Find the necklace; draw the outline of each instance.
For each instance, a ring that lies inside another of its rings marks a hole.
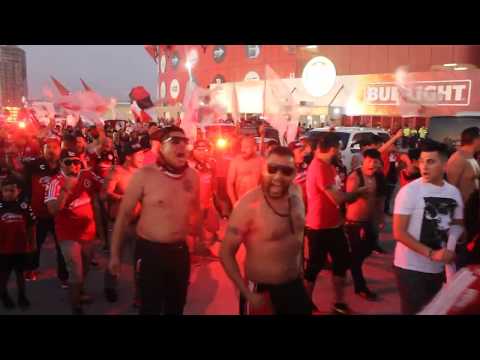
[[[293,221],[291,214],[292,208],[290,195],[288,198],[288,212],[287,214],[283,214],[279,212],[273,207],[264,191],[262,190],[265,201],[271,210],[278,216],[284,218],[288,217],[289,224],[290,228],[292,234],[295,234],[294,226]]]

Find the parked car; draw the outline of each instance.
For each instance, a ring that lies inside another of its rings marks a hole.
[[[386,130],[376,128],[356,127],[337,127],[333,128],[329,127],[324,127],[322,128],[316,128],[309,131],[306,135],[309,140],[314,142],[321,134],[334,131],[340,138],[341,144],[341,156],[342,162],[350,173],[351,168],[352,155],[360,151],[359,141],[374,134],[379,136],[386,140],[390,137]]]

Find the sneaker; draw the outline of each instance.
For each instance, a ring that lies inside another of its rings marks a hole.
[[[355,293],[366,300],[371,301],[377,301],[378,299],[378,295],[367,288],[364,289],[359,291],[355,291]]]
[[[80,303],[83,304],[92,304],[93,302],[93,297],[87,294],[82,294],[80,298]]]
[[[117,289],[109,288],[105,288],[104,291],[105,297],[109,303],[114,303],[118,301],[118,294],[116,290]]]
[[[6,293],[1,296],[1,300],[5,308],[10,310],[15,308],[15,304],[12,299],[9,295],[10,294]]]
[[[94,267],[98,267],[99,265],[98,261],[96,259],[92,259],[90,262],[90,265]]]
[[[347,304],[343,303],[335,303],[333,306],[332,313],[335,315],[350,315],[351,313],[351,311]]]
[[[26,296],[19,296],[18,299],[18,304],[21,310],[27,310],[31,305],[30,301],[28,300]]]
[[[27,271],[29,272],[25,272],[24,276],[26,281],[36,281],[38,277],[36,272],[34,271]]]
[[[374,252],[378,254],[383,255],[387,254],[388,252],[378,245],[373,249]]]
[[[139,298],[135,298],[133,301],[132,307],[136,308],[134,309],[139,309],[141,305],[141,302]]]
[[[85,315],[83,308],[80,306],[76,306],[78,307],[73,307],[72,311],[72,315]]]

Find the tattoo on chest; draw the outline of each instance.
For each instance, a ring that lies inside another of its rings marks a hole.
[[[227,229],[227,234],[233,236],[239,236],[240,234],[240,230],[235,227],[229,226]]]
[[[189,179],[184,179],[183,182],[183,189],[187,192],[192,192],[193,190],[193,184],[191,180]]]

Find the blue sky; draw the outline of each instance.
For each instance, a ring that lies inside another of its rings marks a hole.
[[[127,100],[130,89],[135,86],[142,85],[149,91],[153,101],[156,97],[156,86],[155,82],[156,70],[155,64],[144,49],[143,45],[19,45],[26,51],[27,71],[27,77],[29,92],[29,98],[42,98],[42,89],[46,84],[53,88],[50,79],[50,74],[62,82],[66,87],[73,91],[81,89],[80,78],[102,95],[108,97],[116,97],[119,101]]]

